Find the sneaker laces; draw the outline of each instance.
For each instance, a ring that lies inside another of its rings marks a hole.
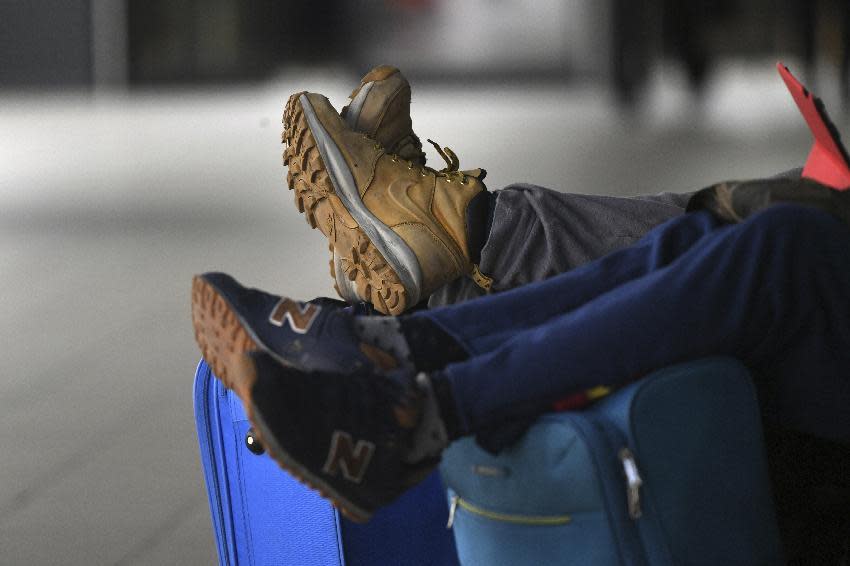
[[[445,160],[447,165],[444,169],[437,171],[430,167],[423,165],[420,170],[421,176],[426,176],[429,172],[437,176],[445,177],[447,182],[458,180],[460,184],[467,184],[467,176],[463,172],[459,171],[459,159],[455,152],[446,146],[442,147],[431,139],[426,139],[436,150],[441,157]],[[471,274],[473,281],[488,294],[491,292],[492,288],[493,279],[480,271],[478,264],[472,264],[473,270]],[[483,169],[473,175],[482,180],[486,173]],[[410,170],[414,169],[414,164],[408,160],[403,160],[407,165]],[[399,157],[394,154],[390,154],[392,161],[399,162]],[[376,148],[380,148],[380,144],[376,144]]]

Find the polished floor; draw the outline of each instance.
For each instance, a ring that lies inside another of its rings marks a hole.
[[[332,294],[324,240],[295,211],[285,187],[279,140],[280,111],[288,93],[305,88],[325,93],[340,106],[357,77],[321,73],[291,73],[261,86],[98,95],[94,97],[0,93],[0,313],[4,363],[0,387],[0,546],[2,564],[210,564],[216,560],[192,414],[192,376],[198,357],[189,320],[190,276],[206,270],[228,271],[246,283],[301,298]],[[634,116],[618,112],[605,89],[595,85],[414,85],[414,125],[421,136],[452,147],[464,167],[486,167],[492,190],[513,181],[529,181],[564,191],[622,195],[695,189],[721,179],[763,176],[801,164],[808,150],[808,133],[769,62],[726,67],[715,77],[701,102],[692,100],[674,76],[659,75],[649,97]],[[440,158],[430,149],[429,160],[439,167]]]

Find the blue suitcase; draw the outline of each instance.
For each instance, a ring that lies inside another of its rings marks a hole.
[[[464,565],[508,566],[536,564],[582,566],[623,565],[752,565],[783,564],[783,560],[767,468],[758,403],[747,369],[733,359],[713,358],[672,367],[654,373],[582,411],[549,414],[537,421],[518,444],[496,456],[482,450],[469,438],[455,443],[445,452],[441,470],[448,489],[458,555]]]
[[[266,454],[262,454],[250,433],[250,427],[238,398],[223,387],[203,361],[197,367],[194,386],[194,401],[201,456],[220,563],[224,565],[369,566],[457,566],[457,561],[452,532],[444,527],[448,513],[444,488],[437,473],[403,496],[392,505],[380,510],[368,524],[355,524],[340,516],[329,503],[282,471]]]

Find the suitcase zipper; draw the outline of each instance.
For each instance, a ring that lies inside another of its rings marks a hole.
[[[627,502],[629,515],[631,519],[635,520],[641,517],[642,513],[640,498],[640,488],[643,482],[638,470],[633,453],[628,447],[624,447],[619,452],[618,456],[622,464],[626,480]]]
[[[539,516],[511,514],[492,511],[482,508],[467,501],[456,495],[451,495],[449,514],[446,528],[451,529],[454,523],[456,511],[458,507],[470,513],[495,521],[534,526],[545,526],[562,525],[570,523],[572,519],[570,515],[543,515]]]
[[[631,500],[630,492],[635,495],[635,501],[640,502],[639,493],[640,484],[636,482],[629,483],[627,468],[635,472],[634,478],[640,478],[633,454],[629,448],[622,433],[602,419],[591,417],[587,419],[577,418],[569,419],[579,434],[585,438],[585,442],[590,450],[596,463],[596,467],[601,479],[600,483],[604,496],[608,502],[607,507],[614,525],[615,539],[620,550],[621,564],[646,566],[646,553],[642,539],[639,533],[639,524],[633,514],[629,504]],[[626,473],[627,505],[623,505],[621,492],[616,487],[622,484],[623,473]]]

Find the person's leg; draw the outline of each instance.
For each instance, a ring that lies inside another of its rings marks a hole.
[[[709,214],[691,214],[677,217],[659,226],[634,244],[578,268],[544,280],[500,293],[479,298],[455,305],[418,312],[403,318],[409,320],[424,319],[436,324],[456,340],[472,355],[478,355],[498,347],[522,330],[540,325],[552,317],[561,315],[627,282],[662,268],[670,263],[716,229],[720,223]]]
[[[850,440],[850,310],[850,229],[829,215],[811,209],[780,204],[756,215],[743,224],[720,226],[669,264],[654,267],[605,293],[582,298],[583,286],[574,294],[575,281],[619,275],[614,257],[628,257],[628,252],[613,255],[570,274],[534,286],[533,298],[516,292],[517,303],[538,301],[548,313],[550,302],[559,304],[565,313],[537,326],[526,326],[491,351],[448,366],[431,380],[448,382],[465,433],[470,433],[531,412],[545,410],[545,403],[590,386],[628,382],[656,368],[708,355],[726,354],[739,357],[760,375],[759,385],[766,416],[790,428],[822,436]],[[461,334],[481,330],[494,323],[469,317],[465,326],[457,316],[466,304],[435,314],[434,318]],[[511,319],[512,313],[496,312],[493,317]],[[492,309],[499,297],[493,297],[487,301]],[[707,212],[695,216],[709,222]],[[524,312],[512,314],[525,322]],[[473,334],[465,342],[478,343]],[[593,299],[581,305],[581,298]]]
[[[492,193],[486,239],[480,253],[479,269],[488,278],[491,291],[501,292],[563,273],[633,244],[654,228],[675,217],[681,216],[692,193],[669,193],[628,197],[621,197],[568,193],[519,182]],[[457,303],[486,294],[484,289],[470,277],[459,277],[432,294],[427,304],[431,308]]]
[[[552,400],[593,385],[626,382],[656,368],[701,356],[726,353],[737,356],[759,373],[760,399],[767,416],[785,427],[850,442],[850,380],[847,373],[850,357],[850,228],[823,212],[791,206],[775,206],[741,224],[717,227],[673,261],[602,293],[504,341],[499,348],[428,372],[413,358],[413,368],[384,373],[365,365],[350,371],[305,370],[283,364],[263,351],[240,357],[233,373],[251,422],[271,456],[355,517],[363,520],[428,474],[451,439],[543,413]],[[564,277],[561,289],[551,288],[554,297],[569,290]],[[708,213],[699,213],[693,218],[709,220]],[[548,297],[535,294],[539,302]]]
[[[515,183],[493,193],[486,239],[480,253],[479,270],[491,280],[490,287],[492,291],[505,291],[568,271],[633,244],[654,228],[671,219],[684,214],[694,196],[707,190],[676,193],[670,192],[621,197],[564,192],[526,183]],[[457,303],[485,295],[485,290],[470,277],[461,277],[452,281],[431,295],[427,304],[431,308]],[[781,180],[800,180],[802,168],[793,168],[761,180],[769,183]],[[794,200],[775,196],[769,201]]]

